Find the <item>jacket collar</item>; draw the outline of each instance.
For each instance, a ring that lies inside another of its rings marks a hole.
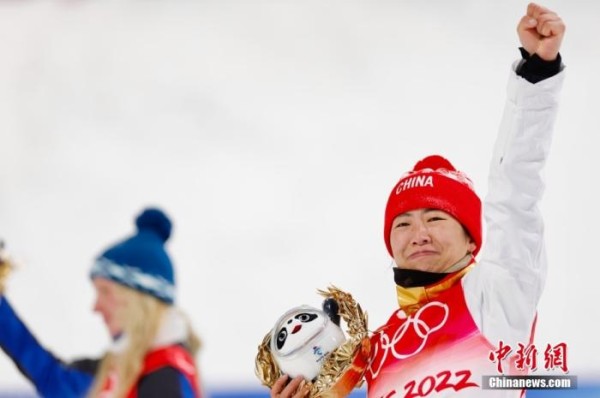
[[[420,307],[436,298],[442,293],[458,282],[475,264],[474,258],[469,254],[452,266],[445,273],[436,273],[398,268],[394,267],[394,277],[396,284],[396,288],[398,303],[401,308],[408,316],[417,311]]]

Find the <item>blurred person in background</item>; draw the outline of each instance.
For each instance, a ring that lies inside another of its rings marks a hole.
[[[112,339],[112,344],[101,359],[85,359],[67,363],[58,359],[41,345],[14,311],[4,293],[6,276],[9,265],[5,257],[0,268],[0,347],[14,362],[23,375],[31,381],[40,395],[44,397],[68,398],[73,397],[148,398],[152,397],[197,398],[201,396],[195,356],[200,346],[200,341],[193,330],[187,317],[174,305],[175,283],[173,264],[164,246],[171,234],[172,223],[160,209],[146,208],[136,219],[136,233],[105,250],[95,261],[90,274],[96,294],[94,311],[100,314]]]
[[[538,302],[542,293],[547,267],[544,251],[543,221],[538,208],[544,188],[541,172],[548,155],[564,72],[559,51],[566,27],[559,16],[547,8],[531,3],[516,28],[522,47],[522,59],[514,64],[509,83],[505,111],[491,161],[488,192],[484,205],[487,233],[485,250],[479,261],[474,261],[483,243],[481,201],[468,177],[440,155],[427,156],[401,177],[390,193],[385,211],[384,239],[388,252],[395,262],[394,275],[399,308],[371,337],[372,353],[366,375],[368,397],[378,398],[430,396],[430,392],[437,397],[524,397],[525,390],[518,389],[482,390],[482,375],[527,375],[528,368],[518,362],[517,352],[520,344],[526,347],[532,342]],[[285,374],[271,388],[271,398],[304,397],[310,389],[301,376],[290,380]],[[402,148],[401,157],[405,158],[410,148]]]

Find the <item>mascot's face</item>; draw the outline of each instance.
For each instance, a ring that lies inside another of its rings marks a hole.
[[[274,330],[273,341],[273,345],[279,354],[284,356],[289,354],[304,346],[313,337],[323,330],[326,321],[324,313],[316,309],[308,307],[299,307],[284,315]]]

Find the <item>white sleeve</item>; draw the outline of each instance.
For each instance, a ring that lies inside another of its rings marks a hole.
[[[467,305],[477,325],[484,335],[495,346],[501,340],[515,349],[518,343],[527,344],[539,299],[543,289],[547,268],[543,235],[543,222],[538,206],[544,190],[544,184],[541,173],[549,152],[558,102],[558,97],[564,76],[564,71],[535,85],[516,75],[514,63],[507,90],[507,99],[499,132],[495,145],[490,168],[488,192],[483,207],[486,233],[480,261],[463,280],[463,284]]]

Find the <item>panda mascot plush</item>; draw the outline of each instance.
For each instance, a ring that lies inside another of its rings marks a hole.
[[[281,375],[286,374],[291,377],[302,376],[311,384],[311,397],[344,397],[354,388],[361,384],[370,351],[370,345],[368,337],[366,315],[348,293],[331,286],[326,290],[318,292],[325,297],[321,309],[312,306],[302,305],[291,309],[278,318],[273,328],[265,335],[256,358],[256,374],[264,385],[271,387]],[[342,317],[348,326],[346,333],[342,328],[341,321]]]
[[[339,324],[339,315],[335,312],[327,313],[316,308],[308,306],[300,306],[290,310],[280,317],[271,333],[271,352],[281,371],[293,378],[301,374],[307,380],[312,381],[318,376],[324,360],[330,353],[344,342],[346,338]],[[332,299],[327,299],[324,309],[328,307],[337,310],[337,303]]]

